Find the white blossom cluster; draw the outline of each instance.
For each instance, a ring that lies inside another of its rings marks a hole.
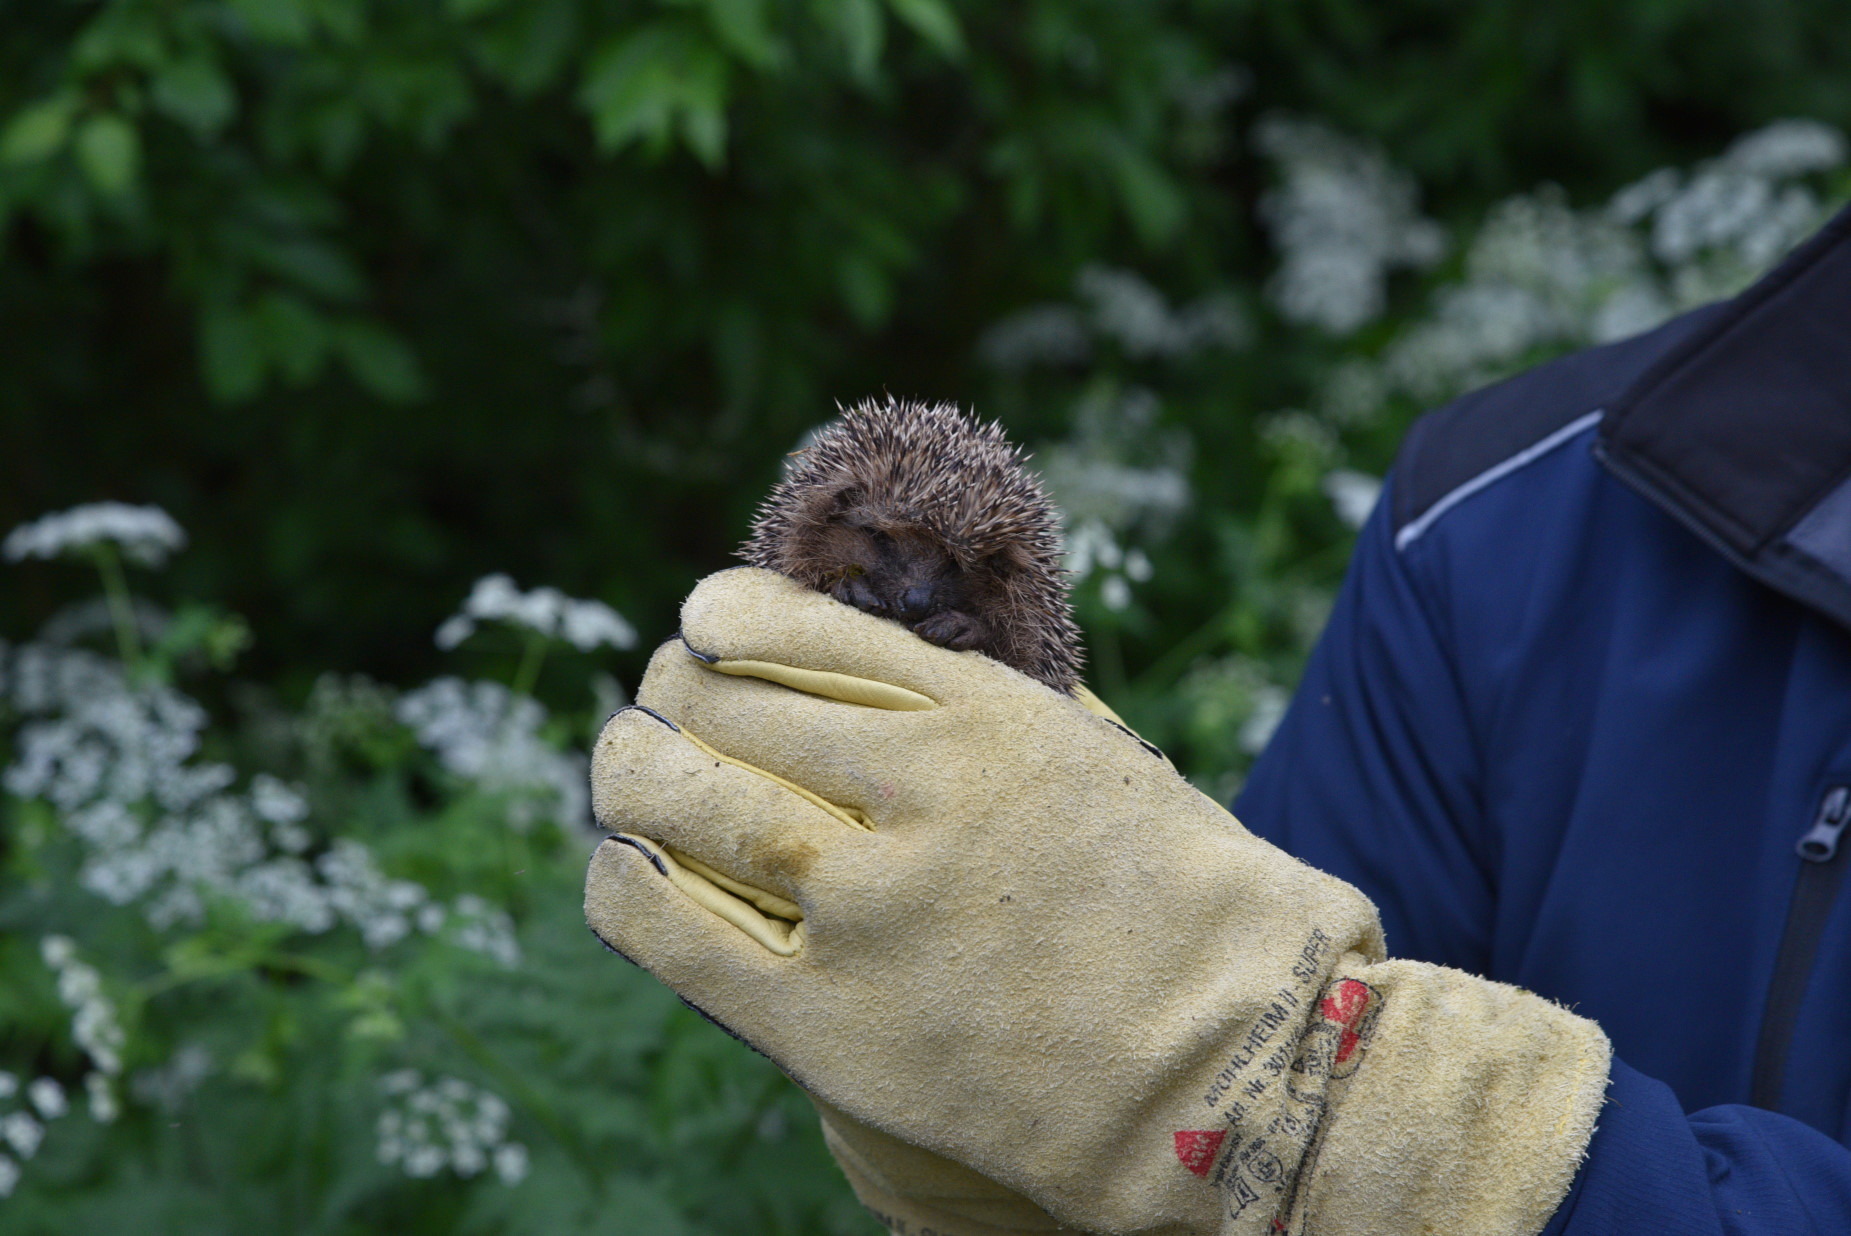
[[[23,1173],[23,1164],[35,1156],[46,1134],[48,1125],[64,1116],[69,1110],[68,1100],[61,1083],[49,1076],[37,1077],[22,1087],[18,1077],[10,1072],[0,1071],[0,1105],[11,1109],[0,1113],[0,1198],[6,1198],[14,1192]]]
[[[1074,528],[1067,534],[1064,567],[1075,580],[1083,580],[1097,572],[1100,576],[1100,598],[1109,610],[1124,611],[1132,601],[1132,584],[1149,581],[1153,572],[1152,563],[1141,548],[1122,548],[1110,530],[1102,521],[1088,520]]]
[[[1075,290],[1090,309],[1091,322],[1099,334],[1114,340],[1131,358],[1182,357],[1209,348],[1233,350],[1250,343],[1251,327],[1240,307],[1230,296],[1212,294],[1175,310],[1160,292],[1134,271],[1091,264],[1081,269],[1076,279]]]
[[[1281,256],[1281,265],[1268,289],[1269,297],[1284,317],[1341,335],[1351,333],[1381,315],[1386,306],[1386,277],[1395,267],[1426,268],[1437,262],[1447,250],[1443,230],[1419,213],[1416,184],[1410,175],[1392,166],[1378,148],[1341,134],[1316,121],[1275,114],[1261,120],[1253,134],[1257,145],[1276,165],[1280,183],[1260,200],[1260,213]]]
[[[1193,499],[1188,475],[1193,449],[1186,430],[1158,426],[1159,402],[1149,390],[1135,387],[1125,391],[1100,390],[1083,397],[1074,408],[1072,436],[1041,448],[1036,457],[1041,477],[1070,525],[1099,521],[1122,537],[1137,533],[1160,536]]]
[[[161,1066],[138,1070],[130,1080],[130,1091],[141,1101],[169,1113],[177,1112],[188,1097],[212,1072],[216,1063],[210,1051],[202,1045],[192,1042],[181,1047]]]
[[[120,1074],[126,1038],[114,1005],[103,992],[100,972],[79,958],[74,942],[62,935],[48,935],[40,941],[41,958],[56,977],[59,998],[73,1013],[72,1036],[75,1043],[91,1060],[97,1071],[109,1078]]]
[[[538,702],[494,681],[468,681],[444,676],[400,697],[395,714],[437,758],[445,769],[487,791],[506,794],[510,801],[510,824],[523,831],[548,814],[567,826],[589,823],[588,763],[580,753],[559,751],[540,736],[547,713]]]
[[[155,506],[136,506],[115,502],[106,502],[83,505],[15,527],[0,545],[0,553],[10,562],[30,558],[51,559],[106,543],[113,543],[125,558],[145,566],[157,567],[187,542],[184,531],[165,511]]]
[[[1351,529],[1360,529],[1373,511],[1383,487],[1382,479],[1353,469],[1337,467],[1322,477],[1321,486],[1340,520]]]
[[[480,622],[500,621],[569,643],[582,652],[605,646],[622,649],[634,647],[637,637],[634,627],[615,610],[599,601],[570,598],[555,588],[541,587],[523,593],[506,574],[494,574],[477,580],[459,612],[448,618],[437,630],[435,640],[440,649],[452,649],[474,634]]]
[[[377,1155],[380,1163],[399,1166],[408,1176],[427,1179],[447,1170],[467,1179],[490,1169],[506,1184],[515,1184],[525,1177],[528,1167],[527,1147],[506,1137],[511,1113],[506,1102],[491,1092],[454,1077],[442,1077],[427,1084],[419,1070],[402,1069],[381,1077],[380,1088],[388,1101],[377,1122]]]
[[[55,978],[59,999],[72,1013],[71,1039],[92,1064],[83,1079],[90,1117],[100,1123],[113,1122],[120,1113],[115,1080],[122,1073],[126,1036],[115,1005],[104,991],[100,972],[79,957],[75,944],[68,937],[53,934],[40,939],[40,956]],[[21,1164],[35,1155],[48,1123],[67,1114],[70,1102],[57,1079],[39,1076],[23,1089],[29,1105],[0,1116],[0,1141],[9,1154],[0,1151],[0,1198],[11,1193],[21,1175]],[[0,1100],[12,1098],[19,1088],[12,1074],[0,1073]]]
[[[208,896],[235,898],[260,920],[287,923],[312,934],[349,923],[373,949],[388,947],[418,928],[434,933],[450,925],[455,942],[509,963],[516,954],[510,925],[474,905],[441,906],[416,882],[386,879],[365,845],[343,838],[311,861],[307,856],[314,836],[302,825],[309,809],[297,790],[263,773],[239,793],[231,766],[196,758],[207,717],[197,704],[165,685],[128,682],[117,664],[87,651],[34,644],[0,652],[0,695],[22,719],[14,739],[15,761],[0,774],[0,784],[13,795],[44,799],[87,850],[78,877],[80,886],[114,904],[138,903],[157,930],[202,920]]]
[[[106,597],[91,597],[62,607],[51,615],[40,628],[35,638],[37,642],[58,645],[73,645],[93,636],[112,633],[116,618]],[[162,607],[141,597],[131,597],[127,606],[129,620],[135,631],[148,643],[158,641],[171,626],[171,615]]]
[[[1662,168],[1619,192],[1603,206],[1578,210],[1552,185],[1495,206],[1468,246],[1462,279],[1437,291],[1430,312],[1394,339],[1376,362],[1354,360],[1339,368],[1324,391],[1324,410],[1340,423],[1363,420],[1396,393],[1430,404],[1507,375],[1541,353],[1612,341],[1656,326],[1678,312],[1732,294],[1748,284],[1822,223],[1831,208],[1814,185],[1820,173],[1844,166],[1849,153],[1844,135],[1819,122],[1789,119],[1744,136],[1719,157],[1689,171]]]
[[[1134,271],[1095,264],[1082,268],[1075,279],[1076,304],[1058,302],[1031,306],[1007,317],[990,328],[978,342],[979,355],[996,368],[1012,372],[1038,366],[1063,367],[1081,364],[1091,358],[1097,340],[1111,341],[1130,359],[1175,359],[1210,349],[1237,350],[1251,343],[1252,324],[1232,296],[1212,293],[1183,306],[1172,306],[1163,293]]]

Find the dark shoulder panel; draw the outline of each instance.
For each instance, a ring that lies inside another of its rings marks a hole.
[[[1416,521],[1450,493],[1602,408],[1656,361],[1708,321],[1722,306],[1713,304],[1681,316],[1645,334],[1565,356],[1491,386],[1467,394],[1415,422],[1395,462],[1394,527],[1397,532]]]

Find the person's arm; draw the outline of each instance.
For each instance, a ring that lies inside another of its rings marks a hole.
[[[1485,817],[1478,729],[1444,630],[1432,619],[1432,582],[1417,578],[1393,547],[1387,494],[1362,536],[1339,601],[1289,711],[1236,803],[1236,814],[1251,829],[1312,865],[1358,884],[1381,911],[1390,952],[1485,973],[1494,913],[1496,840]],[[1546,1230],[1549,1236],[1590,1236],[1614,1232],[1766,1234],[1851,1231],[1851,1151],[1798,1121],[1745,1106],[1721,1106],[1686,1114],[1669,1087],[1615,1060],[1606,1107],[1573,1190]]]

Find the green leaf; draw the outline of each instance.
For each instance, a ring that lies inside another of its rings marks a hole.
[[[1185,221],[1187,205],[1180,189],[1164,168],[1144,151],[1123,140],[1112,140],[1099,143],[1106,167],[1112,175],[1133,228],[1144,243],[1155,246],[1171,240]]]
[[[292,384],[303,385],[316,376],[323,366],[330,341],[330,330],[324,315],[297,296],[272,291],[258,300],[252,314],[264,350]]]
[[[851,75],[865,85],[873,84],[885,41],[885,19],[878,0],[813,0],[812,11],[817,21],[834,33],[841,42]]]
[[[340,323],[333,340],[348,371],[361,386],[383,400],[401,403],[423,398],[426,384],[415,354],[399,336],[375,322],[356,318]]]
[[[844,302],[852,316],[865,328],[875,328],[884,322],[892,308],[893,292],[891,280],[881,266],[865,253],[849,249],[838,258],[837,270],[838,280]]]
[[[86,118],[75,133],[74,146],[79,164],[94,187],[101,193],[113,196],[126,192],[136,179],[140,160],[140,140],[138,132],[127,120],[113,113],[99,113]]]
[[[261,388],[267,366],[256,327],[248,315],[237,305],[209,306],[203,313],[200,325],[201,368],[209,393],[221,403],[237,403],[251,398]]]
[[[471,47],[473,58],[502,80],[517,97],[527,97],[554,84],[566,62],[578,53],[579,15],[573,0],[525,0],[476,36]]]
[[[152,102],[158,109],[204,138],[221,130],[235,114],[237,99],[231,81],[212,58],[203,54],[194,54],[168,63],[151,81]]]
[[[951,60],[961,60],[965,50],[964,38],[956,16],[943,0],[887,0],[888,6],[899,20],[910,27],[923,39]]]
[[[724,158],[728,62],[710,42],[683,27],[664,22],[609,40],[592,55],[580,98],[590,112],[600,146],[611,152],[639,139],[664,147],[678,131],[689,149],[712,169]]]
[[[741,60],[759,69],[774,69],[786,59],[786,46],[770,27],[766,0],[704,0],[709,22],[719,40]]]
[[[312,31],[312,20],[308,4],[301,0],[229,0],[229,7],[240,16],[251,35],[259,41],[293,46],[306,44]]]
[[[14,113],[0,134],[0,161],[14,164],[38,162],[48,158],[62,147],[67,137],[76,108],[76,95],[60,94],[30,104]]]

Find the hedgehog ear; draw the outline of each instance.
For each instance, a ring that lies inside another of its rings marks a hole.
[[[827,511],[830,516],[842,516],[865,500],[865,491],[859,484],[849,483],[844,485],[833,494],[828,501]]]
[[[992,570],[1015,573],[1024,573],[1032,569],[1034,564],[1029,550],[1017,542],[1006,542],[985,556],[986,563]]]

